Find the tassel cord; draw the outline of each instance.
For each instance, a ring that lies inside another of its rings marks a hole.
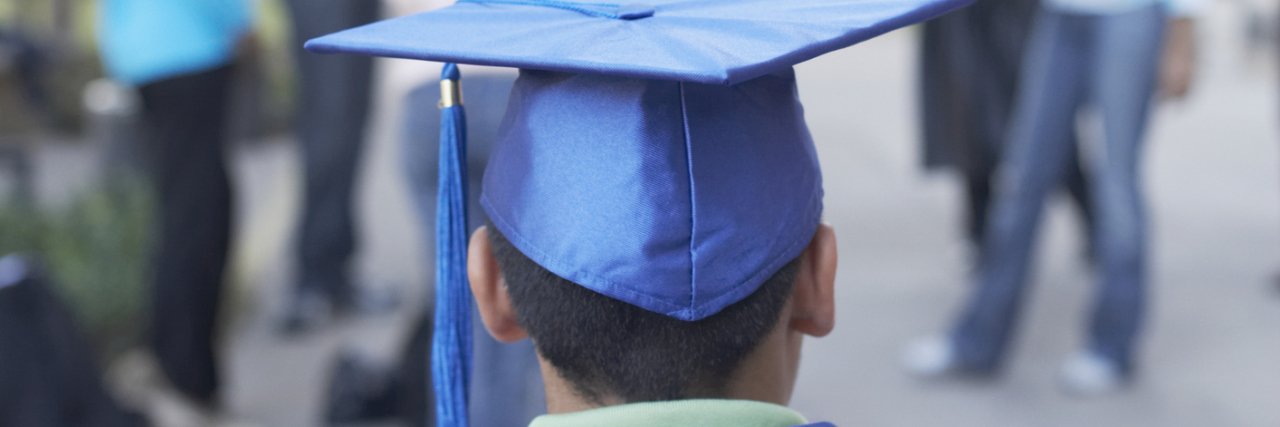
[[[433,385],[436,392],[436,422],[439,427],[468,427],[467,398],[471,365],[471,297],[466,275],[467,228],[466,147],[465,113],[460,98],[446,104],[442,99],[439,156],[439,186],[437,198],[435,318],[431,360]],[[455,64],[445,64],[441,77],[442,85],[451,84],[457,87],[460,74]]]

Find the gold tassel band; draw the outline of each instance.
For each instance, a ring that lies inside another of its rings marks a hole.
[[[441,97],[438,106],[442,109],[452,107],[458,105],[462,105],[462,99],[461,84],[456,80],[445,79],[440,81]]]

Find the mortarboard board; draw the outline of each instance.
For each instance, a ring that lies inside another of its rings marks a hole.
[[[465,388],[469,368],[470,298],[465,276],[465,137],[455,63],[521,68],[485,174],[481,203],[495,227],[525,255],[553,273],[596,292],[654,312],[687,321],[701,320],[748,296],[771,275],[802,252],[818,225],[822,209],[821,174],[797,95],[792,65],[966,5],[972,0],[661,0],[643,5],[537,0],[462,0],[437,11],[373,23],[308,41],[306,47],[313,52],[352,53],[443,62],[441,107],[443,112],[437,228],[437,307],[432,362],[440,425],[466,425]]]

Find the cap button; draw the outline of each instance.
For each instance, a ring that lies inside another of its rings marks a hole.
[[[618,19],[627,20],[633,20],[645,18],[653,16],[655,12],[654,6],[648,4],[638,3],[631,3],[620,6],[617,11],[617,15]]]

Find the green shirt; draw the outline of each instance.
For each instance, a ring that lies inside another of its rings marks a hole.
[[[542,416],[535,418],[529,427],[595,427],[604,426],[617,427],[688,426],[711,427],[789,427],[808,423],[803,416],[788,408],[770,403],[745,400],[712,400],[708,399],[637,403],[605,407],[578,412]]]

